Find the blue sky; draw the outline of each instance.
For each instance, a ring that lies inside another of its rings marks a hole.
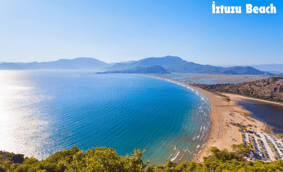
[[[76,1],[70,0],[66,1],[54,0],[42,1],[0,0],[0,61],[17,62],[52,61],[64,58],[71,59],[78,57],[92,57],[107,62],[115,62],[137,60],[147,57],[160,57],[168,55],[178,56],[186,60],[202,64],[221,65],[247,65],[258,64],[283,63],[283,0],[215,0],[216,5],[242,6],[242,14],[212,14],[212,1],[206,0],[126,0]],[[272,2],[277,9],[277,14],[245,14],[245,7],[247,3],[257,6],[268,6]]]

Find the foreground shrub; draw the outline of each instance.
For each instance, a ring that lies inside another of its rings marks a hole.
[[[110,148],[101,147],[89,149],[86,152],[75,147],[70,150],[59,151],[51,155],[45,160],[39,161],[33,157],[29,158],[26,158],[22,164],[13,164],[10,160],[1,162],[0,167],[4,168],[8,172],[86,172],[140,172],[218,172],[222,171],[241,172],[260,172],[267,171],[265,172],[273,171],[271,172],[283,171],[283,161],[263,162],[259,160],[254,162],[246,161],[243,157],[249,150],[249,146],[245,146],[243,143],[238,145],[232,145],[234,152],[229,152],[225,149],[220,151],[217,147],[212,147],[208,150],[211,155],[203,158],[204,162],[202,163],[190,162],[186,161],[179,164],[173,161],[168,161],[164,166],[156,165],[148,165],[149,162],[143,162],[141,158],[144,152],[140,150],[135,150],[131,156],[118,156],[117,152]]]

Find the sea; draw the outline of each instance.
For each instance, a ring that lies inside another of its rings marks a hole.
[[[23,154],[27,157],[35,157],[40,160],[44,159],[56,151],[69,149],[76,146],[81,149],[86,150],[95,147],[105,147],[115,149],[120,156],[132,155],[135,149],[147,150],[142,158],[145,161],[149,160],[150,164],[158,164],[162,165],[169,160],[179,161],[190,160],[204,148],[211,127],[210,114],[210,105],[208,99],[198,92],[185,86],[164,80],[150,77],[128,74],[97,74],[93,71],[83,70],[0,70],[0,150]]]

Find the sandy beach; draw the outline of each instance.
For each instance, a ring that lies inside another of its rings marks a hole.
[[[240,100],[246,98],[241,96],[241,98],[236,95],[232,96],[233,95],[226,95],[231,99],[228,102],[225,98],[197,87],[193,87],[188,85],[189,86],[203,94],[207,98],[209,99],[211,107],[211,111],[210,118],[212,122],[212,126],[209,139],[207,141],[205,149],[201,153],[198,157],[195,157],[194,161],[203,162],[203,156],[209,155],[204,151],[209,148],[214,146],[219,148],[220,150],[225,149],[232,151],[231,146],[233,144],[238,144],[243,143],[242,138],[242,133],[240,129],[237,125],[238,124],[242,125],[247,126],[248,130],[259,130],[263,131],[268,130],[266,124],[249,116],[250,112],[237,105],[236,100]]]
[[[227,95],[232,100],[228,101],[225,98],[211,92],[202,89],[197,87],[195,87],[183,82],[174,80],[169,78],[155,77],[156,78],[164,79],[173,82],[178,83],[196,90],[202,94],[209,99],[211,110],[210,118],[212,122],[212,125],[209,137],[204,148],[199,154],[198,156],[194,157],[193,161],[202,162],[204,156],[210,155],[205,151],[209,148],[214,146],[219,148],[220,150],[225,149],[232,151],[231,144],[238,144],[243,143],[242,133],[240,129],[239,125],[246,126],[248,130],[259,130],[264,131],[268,128],[266,124],[249,116],[250,112],[237,105],[236,100],[244,99],[245,98],[237,95]]]

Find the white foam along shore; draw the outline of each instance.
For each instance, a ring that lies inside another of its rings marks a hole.
[[[190,150],[195,150],[193,160],[194,160],[200,155],[207,143],[208,138],[209,138],[211,126],[211,120],[210,123],[206,126],[200,126],[200,129],[198,135],[193,138],[193,140],[199,139],[203,139],[204,136],[204,142],[201,144],[196,145],[196,147]],[[181,86],[185,87],[191,91],[195,94],[200,97],[200,98],[205,104],[209,105],[209,112],[208,114],[204,113],[205,116],[210,115],[211,111],[209,99],[197,89],[190,86],[185,83],[171,79],[152,76],[146,75],[140,75],[143,76],[150,77],[167,81]],[[170,157],[167,159],[171,159],[169,160],[173,161],[177,159],[182,159],[177,157],[180,155],[181,151],[177,151],[177,154],[176,152],[172,153]],[[209,132],[207,133],[205,135],[205,132]],[[172,156],[175,154],[175,155],[173,158]],[[202,134],[201,136],[199,135]],[[190,154],[192,153],[191,151]],[[184,152],[186,152],[185,150]]]
[[[247,126],[249,131],[259,130],[263,131],[267,130],[267,124],[249,116],[246,115],[252,113],[237,105],[236,100],[240,98],[237,96],[227,96],[232,100],[228,101],[225,98],[208,91],[202,89],[197,87],[192,86],[186,83],[168,78],[164,78],[151,76],[147,76],[162,79],[182,85],[192,90],[206,98],[209,102],[211,110],[209,116],[212,124],[210,130],[206,143],[198,147],[200,150],[194,154],[193,162],[194,161],[202,162],[202,157],[207,156],[206,150],[211,147],[216,147],[220,149],[220,150],[225,149],[229,151],[233,151],[231,147],[232,144],[238,144],[243,143],[242,133],[237,124]]]

